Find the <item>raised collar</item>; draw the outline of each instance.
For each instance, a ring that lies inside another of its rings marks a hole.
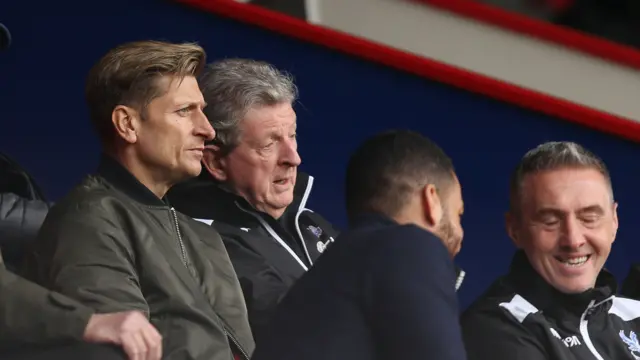
[[[364,228],[382,226],[390,226],[399,225],[397,221],[387,216],[380,213],[374,212],[368,212],[357,215],[351,222],[350,227],[353,228]],[[462,284],[466,275],[465,271],[454,261],[453,264],[455,272],[455,290],[458,291]]]
[[[521,249],[514,256],[507,279],[513,284],[517,292],[539,309],[548,313],[554,313],[559,316],[562,316],[568,312],[577,315],[581,314],[591,303],[598,303],[614,295],[617,289],[617,283],[612,274],[603,269],[599,274],[596,280],[596,286],[584,292],[576,294],[569,294],[563,293],[553,287],[544,280],[531,265],[527,257]]]
[[[149,189],[144,185],[120,163],[112,157],[102,153],[97,172],[98,175],[103,178],[113,186],[134,200],[145,205],[154,206],[168,206],[168,202],[164,199],[159,198]]]

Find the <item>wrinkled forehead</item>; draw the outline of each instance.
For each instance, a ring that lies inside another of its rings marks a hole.
[[[297,124],[297,116],[290,103],[275,104],[277,105],[252,107],[245,115],[239,125],[239,129],[242,134],[251,137],[255,136],[259,137],[273,135],[281,135],[296,130]]]
[[[536,211],[542,208],[551,208],[568,212],[590,207],[598,206],[604,209],[610,207],[613,202],[611,187],[607,179],[598,171],[594,169],[559,169],[557,170],[543,171],[527,175],[523,179],[519,193],[521,210]]]
[[[205,102],[201,91],[195,77],[191,76],[186,76],[182,77],[170,75],[165,75],[157,78],[154,84],[158,97],[153,100],[152,102],[166,106],[171,107],[186,105],[196,104],[205,106]]]

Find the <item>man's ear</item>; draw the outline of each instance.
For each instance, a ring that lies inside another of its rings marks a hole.
[[[522,248],[521,244],[517,229],[517,220],[518,222],[517,216],[510,211],[505,213],[505,223],[506,231],[508,235],[512,240],[517,248]]]
[[[443,212],[442,200],[441,199],[437,189],[433,184],[428,184],[423,188],[422,193],[422,202],[424,210],[425,216],[425,220],[430,227],[437,227],[441,220],[444,215]]]
[[[133,144],[137,142],[138,134],[141,119],[138,112],[134,109],[130,107],[122,105],[117,105],[112,112],[112,121],[117,136],[129,144]]]
[[[206,145],[203,154],[203,163],[206,170],[218,181],[223,182],[227,180],[226,166],[227,160],[223,157],[219,146],[215,145]]]

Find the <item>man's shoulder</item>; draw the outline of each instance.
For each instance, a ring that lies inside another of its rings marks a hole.
[[[521,358],[528,359],[565,358],[566,354],[562,347],[547,346],[555,341],[563,341],[558,329],[524,296],[516,292],[509,286],[503,283],[504,278],[500,278],[494,282],[490,288],[462,313],[460,321],[465,345],[469,359],[486,359],[490,358],[501,359]],[[559,350],[561,355],[556,354]],[[569,358],[574,358],[569,354]]]
[[[50,214],[56,214],[61,215],[68,212],[73,212],[90,213],[98,210],[102,210],[104,201],[108,201],[116,196],[115,192],[106,185],[99,177],[92,175],[88,175],[77,185],[73,188],[59,201],[53,205]]]
[[[220,238],[227,248],[231,247],[235,250],[242,249],[254,249],[255,241],[263,241],[270,236],[259,229],[254,229],[237,226],[216,220],[192,218],[182,214],[193,228],[197,230],[201,236],[215,234],[215,236]],[[248,250],[251,252],[255,252],[255,250]]]
[[[192,218],[183,214],[184,218],[188,218],[189,223],[194,224],[194,226],[202,229],[209,228],[209,231],[213,231],[220,235],[225,241],[242,241],[257,235],[249,228],[240,227],[220,221],[209,219]]]
[[[432,276],[438,277],[443,276],[443,280],[451,276],[452,280],[455,272],[453,263],[447,250],[442,241],[430,232],[413,225],[385,224],[374,224],[370,226],[356,226],[340,234],[330,248],[336,249],[326,252],[323,256],[331,256],[344,257],[359,264],[369,271],[377,273],[381,271],[384,276],[395,276],[391,274],[411,268],[418,272],[426,271]],[[402,263],[407,266],[397,266]]]
[[[197,232],[197,233],[205,235],[213,235],[220,236],[222,232],[218,231],[217,222],[215,228],[213,220],[193,218],[185,214],[178,211],[177,214],[180,225],[185,225]]]
[[[522,324],[524,319],[530,315],[540,312],[526,297],[519,293],[510,285],[507,277],[500,277],[491,284],[489,288],[462,313],[461,318],[462,327],[471,326],[478,326],[478,324],[495,322],[507,324]]]
[[[615,296],[612,300],[611,306],[609,307],[608,314],[615,316],[621,319],[622,321],[632,323],[636,331],[640,330],[640,301],[631,298]]]
[[[362,240],[371,242],[371,245],[383,251],[387,251],[394,249],[401,251],[420,251],[420,249],[429,250],[421,255],[431,257],[435,256],[449,258],[449,254],[441,239],[432,233],[413,224],[385,224],[385,225],[363,228],[356,228],[345,235],[348,237],[360,238]]]
[[[88,175],[64,197],[58,202],[53,205],[47,216],[45,223],[52,223],[63,224],[68,220],[79,221],[79,219],[85,220],[89,220],[93,218],[119,218],[131,214],[133,209],[136,205],[135,201],[127,197],[122,193],[108,184],[105,180],[98,176],[92,175]]]

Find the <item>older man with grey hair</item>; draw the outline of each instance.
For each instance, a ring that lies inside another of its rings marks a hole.
[[[338,233],[322,216],[306,208],[314,178],[298,171],[301,159],[298,153],[296,136],[297,118],[293,106],[299,92],[291,76],[264,62],[244,59],[227,59],[210,64],[199,81],[207,104],[205,113],[217,133],[216,139],[207,145],[203,160],[205,168],[198,179],[178,186],[170,192],[169,199],[179,211],[214,226],[222,235],[244,292],[254,337],[258,342],[276,306],[292,284],[309,269]]]
[[[631,360],[640,358],[640,344],[636,334],[640,329],[640,302],[616,296],[616,280],[603,267],[609,255],[618,227],[617,204],[614,200],[610,176],[603,161],[580,145],[570,142],[549,142],[541,145],[525,154],[511,177],[510,208],[506,218],[508,234],[520,250],[516,253],[508,274],[494,283],[488,291],[463,314],[462,321],[464,339],[469,359],[482,360],[602,359]]]

